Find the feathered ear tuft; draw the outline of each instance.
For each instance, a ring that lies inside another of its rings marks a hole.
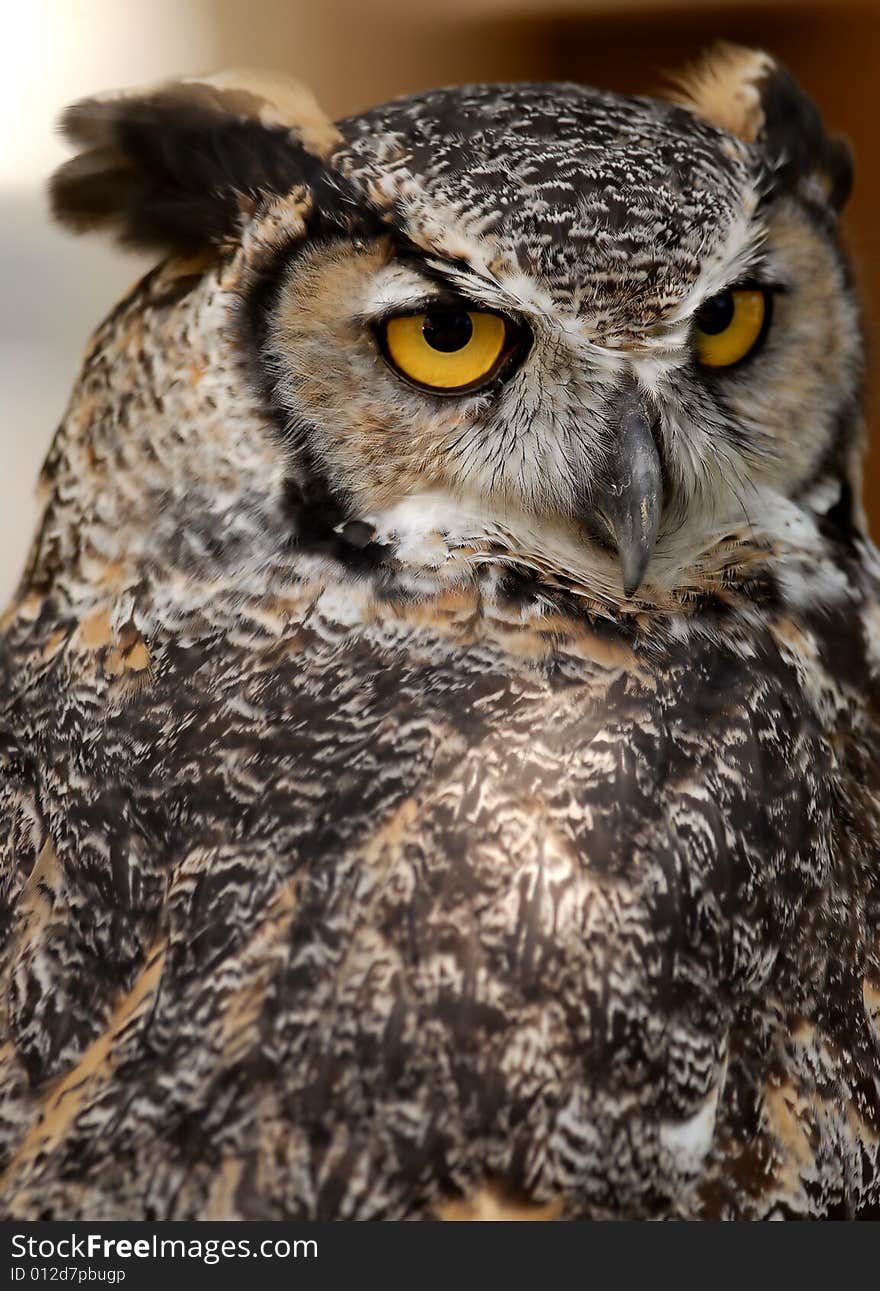
[[[852,186],[852,155],[846,140],[827,135],[820,113],[811,99],[802,91],[790,73],[765,52],[720,42],[673,80],[672,99],[715,126],[761,149],[766,156],[768,178],[773,188],[794,188],[804,200],[823,203],[838,213],[846,203]]]
[[[249,73],[224,72],[214,76],[177,81],[154,89],[88,99],[72,105],[62,116],[62,131],[83,150],[55,173],[49,185],[53,215],[76,232],[109,227],[128,245],[189,254],[234,235],[260,195],[285,193],[299,183],[310,183],[340,137],[305,86]]]
[[[713,125],[749,143],[756,142],[765,123],[761,97],[761,83],[775,68],[774,60],[764,52],[720,42],[706,51],[696,62],[670,78],[673,89],[669,97]]]

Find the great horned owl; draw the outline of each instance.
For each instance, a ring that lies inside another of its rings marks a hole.
[[[304,90],[223,75],[77,104],[64,122],[82,152],[54,178],[54,209],[74,229],[106,225],[165,257],[98,329],[44,470],[44,518],[2,632],[2,1210],[7,1217],[733,1217],[865,1215],[878,1205],[880,571],[860,506],[862,352],[856,303],[836,224],[850,185],[850,156],[787,73],[762,53],[722,47],[689,73],[676,99],[624,98],[570,84],[480,85],[425,93],[331,124]]]

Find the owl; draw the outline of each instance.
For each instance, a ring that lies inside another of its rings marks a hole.
[[[837,224],[852,181],[850,155],[785,69],[763,53],[724,45],[709,52],[667,99],[627,98],[573,84],[478,84],[408,97],[333,124],[303,87],[232,72],[75,104],[63,124],[79,151],[52,180],[54,212],[73,230],[106,228],[161,259],[95,332],[42,475],[42,521],[0,635],[0,1030],[0,1212],[14,1219],[737,1219],[871,1216],[880,1204],[880,567],[861,506],[863,360],[858,307]]]

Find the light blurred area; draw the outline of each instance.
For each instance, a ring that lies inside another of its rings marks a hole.
[[[339,116],[432,85],[479,80],[576,80],[626,92],[650,92],[662,85],[665,74],[693,57],[717,37],[765,47],[782,58],[817,99],[829,124],[850,137],[857,155],[857,187],[847,220],[849,241],[858,266],[869,330],[880,328],[880,161],[874,76],[880,71],[880,0],[830,0],[823,4],[759,0],[720,4],[705,0],[446,0],[436,7],[393,0],[10,0],[2,5],[4,37],[0,86],[0,251],[2,266],[0,333],[0,603],[5,602],[21,569],[34,523],[33,485],[65,403],[90,331],[147,263],[94,238],[74,239],[50,226],[44,195],[46,177],[68,154],[54,127],[63,106],[86,94],[227,66],[263,67],[296,75],[309,83],[330,115]],[[880,533],[880,451],[873,452],[868,479],[869,507]],[[871,407],[875,424],[880,402],[874,395]]]

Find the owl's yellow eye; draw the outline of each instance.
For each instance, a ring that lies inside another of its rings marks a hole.
[[[414,384],[437,393],[457,393],[480,386],[495,375],[508,352],[508,325],[505,319],[495,313],[451,307],[437,307],[424,312],[391,318],[385,322],[380,332],[380,339],[386,358],[401,376]]]
[[[766,334],[770,316],[770,293],[762,288],[733,288],[707,300],[697,313],[695,321],[695,347],[699,363],[711,368],[727,368],[742,361],[755,350]]]

